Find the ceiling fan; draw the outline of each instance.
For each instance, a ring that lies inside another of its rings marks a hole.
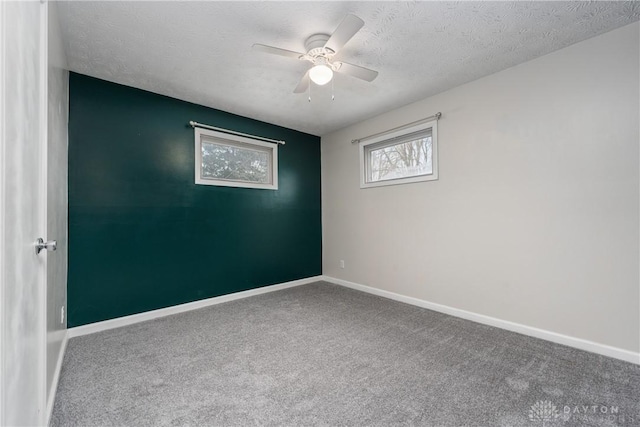
[[[324,85],[332,80],[334,71],[370,82],[377,78],[378,72],[370,69],[340,61],[334,61],[334,55],[364,26],[364,21],[353,14],[348,14],[331,35],[322,33],[311,35],[305,42],[306,54],[256,43],[252,46],[254,50],[310,62],[313,66],[306,72],[293,93],[304,93],[309,86],[310,81],[318,85]]]

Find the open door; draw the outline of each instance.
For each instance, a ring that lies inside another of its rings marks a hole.
[[[37,254],[35,242],[39,238],[46,239],[47,83],[47,4],[39,2],[2,2],[0,7],[0,274],[0,425],[41,425],[45,424],[46,342],[45,328],[46,316],[46,269],[47,249]]]

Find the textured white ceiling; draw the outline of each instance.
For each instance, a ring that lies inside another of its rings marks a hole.
[[[59,13],[70,70],[318,135],[322,135],[384,112],[537,57],[640,19],[640,4],[636,2],[210,2],[75,2],[60,2]],[[320,32],[331,33],[347,13],[353,13],[365,20],[365,27],[336,55],[339,59],[379,71],[378,77],[372,84],[339,74],[334,81],[335,100],[331,102],[331,85],[312,87],[312,103],[308,102],[306,94],[294,94],[293,90],[306,69],[306,62],[251,51],[253,42],[304,52],[304,41],[309,35]]]

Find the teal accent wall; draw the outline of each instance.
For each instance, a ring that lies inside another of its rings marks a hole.
[[[68,326],[72,327],[146,311],[321,274],[321,209],[320,138],[289,129],[136,89],[77,74],[70,74],[69,155],[69,235]],[[279,149],[279,189],[275,191],[194,185],[194,131],[188,124],[189,120],[286,141]]]

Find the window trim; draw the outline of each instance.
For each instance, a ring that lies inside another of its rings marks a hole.
[[[437,119],[409,127],[396,130],[359,143],[360,182],[360,189],[369,188],[429,181],[438,180]],[[367,182],[367,157],[365,153],[366,147],[400,137],[431,128],[432,136],[432,174],[416,175],[408,177],[377,181],[375,182]]]
[[[195,128],[195,185],[206,185],[245,188],[278,190],[278,144],[271,143],[236,135],[200,128]],[[227,141],[228,145],[250,145],[271,149],[271,183],[263,183],[242,181],[202,178],[201,174],[202,168],[202,146],[203,138],[206,142],[207,137],[218,140],[223,144]]]

